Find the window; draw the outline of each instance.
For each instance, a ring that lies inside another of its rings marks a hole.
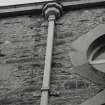
[[[93,67],[97,70],[101,71],[101,72],[105,73],[105,35],[103,35],[97,39],[89,46],[88,53],[88,60],[89,62],[92,66]]]
[[[75,50],[71,55],[72,64],[74,65],[74,69],[71,70],[73,74],[74,73],[81,75],[83,77],[88,78],[86,79],[90,80],[100,86],[101,86],[105,87],[105,24],[102,24],[100,25],[86,34],[87,35],[82,35],[82,36],[72,43],[73,50],[74,48]],[[93,105],[94,102],[94,105],[105,105],[102,103],[105,103],[105,89],[102,90],[102,91],[97,94],[97,95],[90,99],[86,101],[82,104],[80,105]]]
[[[103,65],[105,62],[105,24],[102,24],[100,25],[91,31],[89,32],[85,35],[83,35],[74,42],[72,44],[73,49],[76,49],[76,52],[73,52],[73,54],[71,54],[71,59],[74,66],[79,66],[87,63],[91,65],[96,66],[97,63],[97,67],[102,66],[103,66],[104,69],[104,65]],[[100,70],[104,72],[102,69]],[[97,69],[98,71],[98,68]]]

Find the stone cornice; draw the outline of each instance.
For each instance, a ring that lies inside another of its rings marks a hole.
[[[38,2],[40,3],[35,3],[23,4],[19,5],[5,6],[1,6],[0,9],[0,17],[5,16],[10,16],[14,15],[12,16],[16,15],[27,14],[38,13],[42,13],[42,8],[43,6],[46,2]],[[73,1],[75,2],[71,1],[73,2],[68,1],[64,2],[66,1],[61,1],[61,3],[63,6],[64,11],[66,11],[84,8],[89,8],[99,6],[105,6],[105,0],[91,0],[87,1],[89,0],[84,1],[86,0],[82,0],[80,1]],[[55,1],[53,0],[51,1],[46,1],[49,2]]]
[[[80,1],[76,1],[72,2],[66,1],[67,2],[62,2],[63,7],[64,5],[64,10],[74,10],[84,8],[91,8],[101,6],[105,6],[105,0],[82,0]]]

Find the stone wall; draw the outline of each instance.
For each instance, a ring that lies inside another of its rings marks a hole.
[[[46,45],[47,25],[43,17],[41,16],[34,15],[32,16],[25,16],[11,17],[3,19],[0,20],[0,43],[1,41],[0,48],[1,54],[0,61],[0,65],[2,65],[2,68],[0,68],[0,72],[3,72],[3,73],[0,73],[0,75],[3,75],[0,81],[0,105],[33,105],[34,102],[36,105],[38,104],[40,100],[40,91],[42,82],[44,63],[44,58]],[[3,67],[4,71],[4,72],[2,70]],[[6,76],[4,79],[5,74],[6,75]],[[7,74],[8,71],[8,76]]]
[[[40,15],[25,15],[23,16],[11,17],[5,18],[1,18],[0,21],[0,105],[39,105],[40,101],[40,97],[41,91],[40,91],[42,83],[44,65],[45,55],[46,44],[47,32],[48,25],[46,20]],[[56,23],[56,29],[54,43],[53,58],[52,65],[51,80],[51,84],[49,104],[52,105],[77,105],[83,102],[93,96],[97,94],[101,88],[100,86],[97,86],[89,81],[76,74],[71,74],[70,70],[74,67],[73,66],[70,57],[71,53],[75,50],[71,47],[71,43],[81,36],[88,32],[92,29],[96,27],[98,25],[102,23],[105,23],[105,9],[103,8],[94,8],[92,9],[86,9],[66,12],[65,11],[63,15]]]

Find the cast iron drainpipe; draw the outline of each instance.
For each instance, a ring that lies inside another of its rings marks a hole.
[[[45,65],[43,79],[43,83],[41,91],[42,90],[41,98],[41,102],[40,105],[48,105],[48,97],[49,93],[47,92],[49,92],[50,78],[51,70],[52,56],[53,42],[54,34],[55,20],[55,16],[54,15],[50,15],[48,19],[49,23],[48,30],[47,45],[46,50]]]
[[[45,16],[48,20],[48,28],[47,43],[46,49],[45,64],[44,70],[43,81],[41,91],[41,100],[40,105],[48,105],[49,90],[50,86],[50,76],[51,72],[52,56],[53,44],[54,34],[55,22],[56,18],[60,17],[60,12],[61,14],[62,7],[59,3],[55,2],[50,2],[52,3],[48,3],[44,6],[43,11]]]

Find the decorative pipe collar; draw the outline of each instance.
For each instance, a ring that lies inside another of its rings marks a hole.
[[[60,3],[53,1],[55,2],[50,2],[44,5],[43,8],[43,15],[48,19],[50,15],[54,15],[56,17],[54,18],[59,18],[61,16],[62,12],[62,5]]]

